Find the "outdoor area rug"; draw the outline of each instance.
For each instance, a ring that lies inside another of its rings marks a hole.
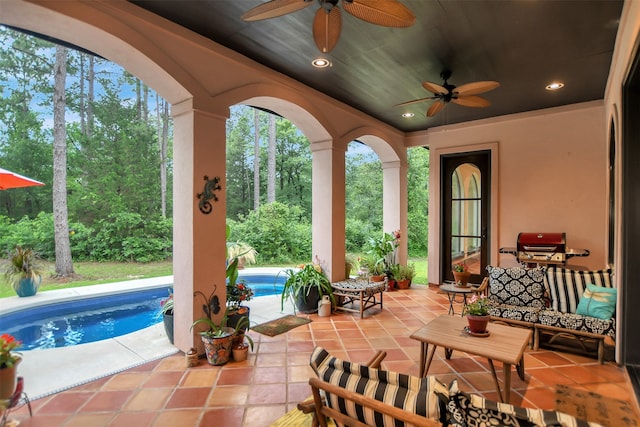
[[[251,328],[253,331],[272,337],[279,335],[304,324],[311,323],[310,319],[299,317],[292,315],[288,315],[262,324],[261,324]]]
[[[270,425],[270,427],[313,427],[313,414],[305,414],[300,409],[294,408]],[[328,427],[335,427],[336,425],[332,419],[328,419],[327,422]],[[312,400],[312,397],[304,401]]]
[[[602,424],[604,426],[623,426],[625,427],[638,426],[638,418],[631,404],[625,401],[620,400],[608,397],[589,391],[572,388],[565,385],[557,385],[555,396],[555,410],[569,414],[581,419]]]

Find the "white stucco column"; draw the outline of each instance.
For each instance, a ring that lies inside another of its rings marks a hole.
[[[173,218],[174,222],[173,249],[174,293],[174,340],[176,347],[185,352],[194,346],[202,352],[202,342],[190,329],[192,322],[203,315],[201,298],[194,299],[194,291],[201,291],[208,297],[214,290],[220,301],[221,310],[216,321],[222,319],[225,306],[226,215],[225,176],[226,117],[196,109],[192,99],[172,106],[172,114],[174,121],[174,173]],[[204,176],[220,178],[221,190],[214,192],[219,201],[210,201],[213,207],[211,214],[200,212],[197,194],[203,192],[205,184]]]
[[[407,223],[407,212],[408,208],[407,195],[407,178],[408,168],[406,162],[396,161],[382,162],[383,176],[383,231],[389,233],[397,230],[401,231],[400,245],[398,250],[396,262],[402,264],[406,264],[408,252]]]
[[[331,140],[311,143],[312,157],[312,254],[314,262],[319,260],[329,279],[333,282],[344,279],[345,273],[345,149],[334,147]]]

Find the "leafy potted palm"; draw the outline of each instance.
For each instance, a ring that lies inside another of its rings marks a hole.
[[[235,329],[227,326],[227,313],[226,309],[223,318],[219,323],[214,322],[213,316],[220,311],[219,299],[215,292],[215,286],[213,291],[209,297],[205,296],[201,291],[194,292],[194,297],[199,296],[204,300],[203,309],[205,316],[195,320],[191,326],[191,331],[198,325],[204,324],[208,329],[200,331],[199,333],[204,344],[207,361],[212,365],[223,365],[228,362],[231,352]]]
[[[318,311],[318,303],[324,295],[328,295],[334,305],[335,301],[333,294],[331,284],[319,265],[315,264],[306,264],[297,269],[288,269],[283,271],[287,276],[281,296],[281,309],[284,309],[284,303],[287,298],[292,298],[298,311],[305,313],[313,313]]]
[[[12,287],[19,297],[26,297],[36,295],[42,278],[42,266],[41,261],[36,252],[29,248],[23,248],[17,245],[9,255],[8,261],[5,265],[5,278]]]

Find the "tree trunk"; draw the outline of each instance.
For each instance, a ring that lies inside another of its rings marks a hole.
[[[267,203],[271,203],[276,201],[275,181],[276,177],[276,120],[274,115],[270,114],[269,116],[268,139],[268,160]]]
[[[56,258],[55,263],[56,275],[64,277],[74,274],[69,237],[68,214],[66,187],[67,174],[65,113],[66,105],[65,93],[66,71],[66,63],[67,53],[66,48],[58,45],[56,49],[56,59],[54,67],[54,93],[53,97],[54,111],[53,178],[53,206],[55,249]]]
[[[161,204],[161,213],[163,218],[166,218],[167,202],[167,162],[169,123],[169,109],[168,102],[156,96],[158,115],[158,129],[162,129],[158,138],[160,145],[159,149],[160,155]]]
[[[260,135],[259,128],[260,130],[259,117],[259,110],[254,108],[254,210],[258,210],[260,206]]]
[[[93,135],[94,123],[93,105],[94,101],[94,90],[95,68],[95,58],[91,55],[89,55],[88,85],[87,114],[87,123],[86,136],[90,138]]]

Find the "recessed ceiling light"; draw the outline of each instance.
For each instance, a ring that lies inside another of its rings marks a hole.
[[[324,68],[329,67],[332,65],[330,61],[328,59],[322,58],[317,58],[312,61],[312,65],[317,68]]]
[[[414,117],[414,113],[407,112],[409,113],[404,113],[403,112],[402,117],[407,118],[409,118]]]
[[[560,82],[552,82],[545,87],[546,90],[552,91],[560,89],[564,87],[564,83]]]

